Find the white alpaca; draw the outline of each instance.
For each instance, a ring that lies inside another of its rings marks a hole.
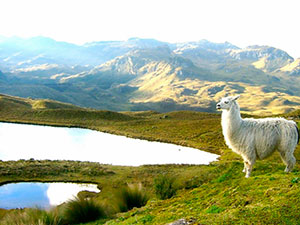
[[[241,155],[244,161],[244,168],[243,172],[246,172],[246,179],[250,176],[254,164],[257,158],[259,159],[263,159],[271,155],[277,149],[286,167],[284,172],[290,172],[294,167],[296,160],[293,154],[296,146],[299,141],[299,132],[295,122],[281,118],[250,119],[242,119],[240,113],[240,108],[236,101],[239,96],[234,97],[224,97],[217,105],[217,109],[222,109],[222,129],[226,144],[235,152],[240,155]]]

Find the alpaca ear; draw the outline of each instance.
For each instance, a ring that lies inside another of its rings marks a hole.
[[[233,100],[236,100],[241,96],[239,95],[236,96],[235,97],[234,95]]]

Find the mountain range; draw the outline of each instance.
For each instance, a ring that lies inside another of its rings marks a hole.
[[[56,41],[50,38],[40,37],[25,39],[14,37],[8,38],[0,37],[0,93],[34,99],[39,98],[56,100],[77,105],[83,107],[120,111],[154,110],[162,112],[177,110],[192,110],[214,112],[216,102],[225,95],[241,94],[240,100],[241,110],[246,113],[257,114],[278,114],[300,108],[300,58],[294,59],[284,51],[273,47],[256,45],[240,48],[230,43],[215,43],[205,40],[201,40],[197,42],[175,43],[169,43],[151,39],[132,38],[126,41],[115,41],[95,42],[78,45]]]

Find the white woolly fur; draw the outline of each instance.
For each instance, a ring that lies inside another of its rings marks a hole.
[[[256,159],[263,159],[269,157],[276,149],[280,154],[282,160],[286,166],[285,172],[290,172],[294,167],[296,160],[293,154],[298,141],[298,133],[296,123],[293,121],[287,120],[282,118],[246,119],[241,118],[239,106],[236,101],[239,96],[224,97],[217,105],[217,109],[222,109],[222,128],[225,141],[229,148],[230,148],[244,159],[244,168],[243,172],[246,172],[246,177],[249,177]]]

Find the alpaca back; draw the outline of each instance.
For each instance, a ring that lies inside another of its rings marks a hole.
[[[223,133],[225,140],[226,144],[235,152],[241,155],[250,155],[255,154],[257,158],[261,159],[266,157],[273,153],[279,144],[280,140],[280,133],[279,129],[275,129],[269,122],[259,119],[242,119],[240,125],[233,128],[228,126],[228,128],[223,129]]]
[[[247,139],[248,141],[247,145],[253,146],[255,153],[256,151],[257,158],[263,159],[271,155],[275,150],[282,151],[293,151],[297,143],[297,132],[295,128],[295,123],[282,118],[267,118],[265,119],[243,119],[243,123],[244,129],[246,133],[251,134]],[[252,144],[250,143],[252,140]]]
[[[266,158],[272,154],[276,150],[281,152],[286,151],[293,151],[297,143],[298,136],[297,132],[296,125],[293,121],[289,121],[285,119],[281,118],[251,119],[251,118],[241,119],[240,123],[237,122],[233,123],[229,123],[230,120],[228,116],[227,118],[222,118],[223,133],[225,140],[226,144],[235,152],[241,155],[246,154],[255,153],[257,158],[262,159]]]

